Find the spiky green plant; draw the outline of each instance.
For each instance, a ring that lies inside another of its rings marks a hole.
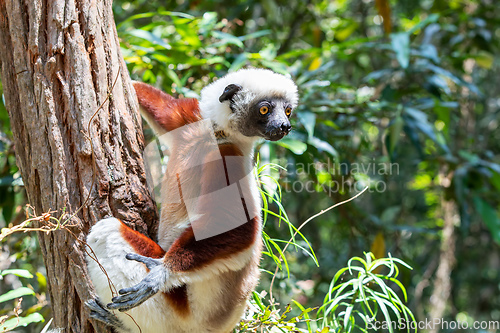
[[[388,283],[392,283],[400,288],[406,303],[407,299],[406,289],[397,278],[399,274],[397,263],[409,269],[413,269],[402,260],[393,257],[376,259],[372,253],[365,253],[365,259],[358,257],[354,257],[349,260],[348,266],[338,271],[332,280],[323,304],[318,311],[318,317],[322,317],[322,327],[332,327],[337,332],[367,331],[374,322],[382,318],[385,323],[392,323],[386,326],[390,333],[394,332],[394,315],[398,323],[402,323],[404,317],[408,333],[410,330],[410,323],[415,321],[414,315]],[[384,273],[379,273],[385,267],[388,272]]]

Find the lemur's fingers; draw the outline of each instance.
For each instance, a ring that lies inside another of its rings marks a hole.
[[[118,304],[135,299],[143,297],[143,295],[154,294],[155,292],[153,286],[149,285],[142,280],[138,285],[129,288],[123,289],[119,291],[120,295],[112,298],[113,303],[109,304],[112,308],[114,304]]]
[[[117,292],[121,295],[138,292],[142,287],[141,283],[138,284],[132,287],[121,289]],[[114,297],[113,300],[114,302],[114,299],[117,297]]]
[[[168,275],[167,269],[162,265],[158,265],[153,267],[143,280],[136,285],[128,288],[121,289],[119,292],[120,295],[113,298],[111,303],[107,305],[107,309],[117,309],[121,311],[126,311],[141,304],[154,295],[160,290],[160,286],[165,285]]]
[[[139,291],[135,293],[131,293],[115,297],[112,299],[113,303],[108,304],[107,307],[109,309],[116,309],[123,312],[140,305],[156,293],[153,289],[146,287],[142,287]]]
[[[152,268],[157,266],[161,264],[162,262],[161,260],[143,256],[135,253],[129,253],[126,255],[126,259],[131,260],[133,260],[146,264],[147,268],[151,270]]]

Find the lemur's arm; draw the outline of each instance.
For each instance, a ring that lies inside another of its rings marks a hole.
[[[191,123],[201,120],[199,108],[197,99],[191,98],[183,98],[177,99],[167,94],[162,91],[144,83],[134,81],[133,84],[143,116],[158,134],[160,135]]]
[[[252,246],[259,237],[259,217],[254,214],[257,205],[254,198],[243,194],[245,190],[239,181],[245,177],[245,168],[242,155],[238,148],[230,144],[226,144],[219,147],[218,151],[203,155],[206,162],[196,169],[201,172],[199,187],[199,197],[191,198],[182,198],[191,200],[197,217],[172,244],[166,253],[160,258],[151,257],[148,253],[141,253],[141,248],[147,246],[151,247],[154,242],[131,230],[126,232],[127,242],[137,249],[137,253],[128,253],[126,258],[144,263],[149,271],[146,277],[137,285],[119,290],[119,296],[113,298],[107,308],[125,311],[141,304],[159,291],[166,291],[187,282],[225,271],[241,269],[249,260],[253,250]],[[134,84],[142,110],[148,113],[150,119],[167,132],[200,120],[196,100],[184,99],[177,100],[166,94],[148,85],[136,83]],[[220,201],[224,199],[212,193],[231,185],[236,189],[236,203],[242,207],[243,215],[235,217],[233,207],[224,206]],[[195,234],[204,232],[204,228],[211,229],[221,222],[226,223],[239,218],[245,218],[238,226],[222,233],[211,237],[197,240]],[[190,178],[189,170],[184,170],[182,166],[173,165],[169,164],[169,169],[174,171],[175,176],[182,176],[184,171],[188,173],[185,177]],[[219,160],[210,155],[215,153],[220,155]]]

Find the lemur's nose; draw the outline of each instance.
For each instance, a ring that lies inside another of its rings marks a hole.
[[[288,121],[287,123],[283,123],[280,128],[282,132],[286,133],[287,135],[290,131],[291,129],[291,125]]]

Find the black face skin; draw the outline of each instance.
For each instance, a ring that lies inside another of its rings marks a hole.
[[[229,101],[229,105],[233,113],[239,116],[237,122],[238,130],[244,135],[250,137],[259,136],[271,141],[277,141],[281,139],[291,131],[291,125],[289,119],[291,115],[292,107],[290,103],[285,99],[281,97],[269,98],[263,99],[253,104],[247,110],[245,98],[245,95],[240,93],[243,89],[239,84],[228,84],[219,99],[221,103]]]
[[[242,134],[250,137],[255,136],[259,136],[271,141],[277,141],[281,139],[291,131],[291,125],[289,120],[291,113],[291,105],[286,100],[277,98],[278,99],[264,99],[250,106],[249,112],[240,129]],[[264,115],[263,113],[266,109],[267,107],[267,111]],[[290,113],[286,114],[287,108]]]

